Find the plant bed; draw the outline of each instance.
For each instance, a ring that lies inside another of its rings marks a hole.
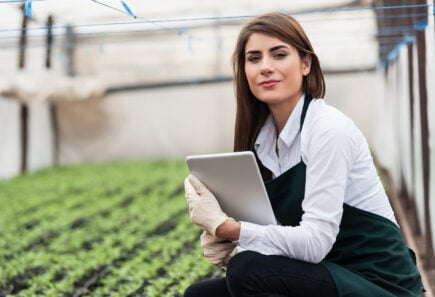
[[[60,167],[18,177],[14,179],[0,182],[0,290],[0,297],[8,296],[180,296],[189,284],[206,276],[221,274],[203,258],[199,245],[200,230],[190,223],[183,188],[183,180],[187,173],[187,169],[183,161],[156,161],[147,161]]]

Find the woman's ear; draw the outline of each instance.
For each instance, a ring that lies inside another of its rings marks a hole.
[[[304,77],[310,73],[312,58],[310,54],[306,54],[305,57],[302,58],[302,71]]]

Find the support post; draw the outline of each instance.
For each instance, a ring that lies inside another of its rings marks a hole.
[[[49,109],[53,138],[52,147],[53,145],[53,165],[56,166],[59,164],[59,135],[58,131],[57,112],[56,104],[49,102]],[[46,27],[47,25],[46,48],[46,54],[45,65],[46,69],[50,69],[52,64],[51,59],[52,61],[52,52],[54,37],[53,39],[52,29],[54,22],[54,18],[50,15],[47,20]]]
[[[27,170],[27,162],[28,140],[27,142],[28,134],[28,107],[25,103],[21,103],[20,108],[21,140],[21,160],[20,173],[25,173]],[[19,48],[18,67],[20,70],[25,68],[25,55],[27,44],[27,31],[28,17],[24,13],[23,8],[24,10],[24,5],[21,6],[23,12],[22,15],[23,15],[21,33],[19,41]]]
[[[435,267],[435,260],[432,237],[432,230],[430,212],[430,158],[429,135],[428,112],[427,86],[426,81],[427,81],[426,70],[426,51],[425,30],[420,30],[416,32],[418,51],[418,62],[419,84],[420,107],[421,134],[423,177],[424,209],[425,230],[426,256],[426,263],[427,267]]]

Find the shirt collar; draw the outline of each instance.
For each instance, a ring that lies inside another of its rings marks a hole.
[[[257,152],[257,153],[261,154],[266,151],[270,151],[270,146],[273,146],[276,138],[276,132],[277,134],[276,128],[274,124],[272,115],[270,114],[269,114],[256,139],[254,146],[254,148]]]
[[[256,139],[254,146],[255,151],[259,154],[268,153],[275,151],[275,145],[277,137],[276,134],[277,132],[271,113],[267,118]],[[300,98],[285,125],[278,138],[286,145],[284,146],[290,147],[293,142],[298,134],[300,130],[300,122],[302,110],[304,102],[305,94],[303,94]]]
[[[292,112],[285,125],[279,136],[279,139],[288,147],[290,147],[293,142],[298,134],[300,130],[300,123],[302,111],[304,103],[304,99],[305,95],[304,93],[299,99],[299,100]]]

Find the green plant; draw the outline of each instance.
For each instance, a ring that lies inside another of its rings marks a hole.
[[[183,188],[183,180],[187,173],[187,168],[182,161],[150,160],[152,161],[124,162],[63,167],[46,170],[0,182],[0,293],[0,297],[5,296],[180,296],[188,284],[216,271],[202,256],[199,246],[199,229],[190,223]]]

